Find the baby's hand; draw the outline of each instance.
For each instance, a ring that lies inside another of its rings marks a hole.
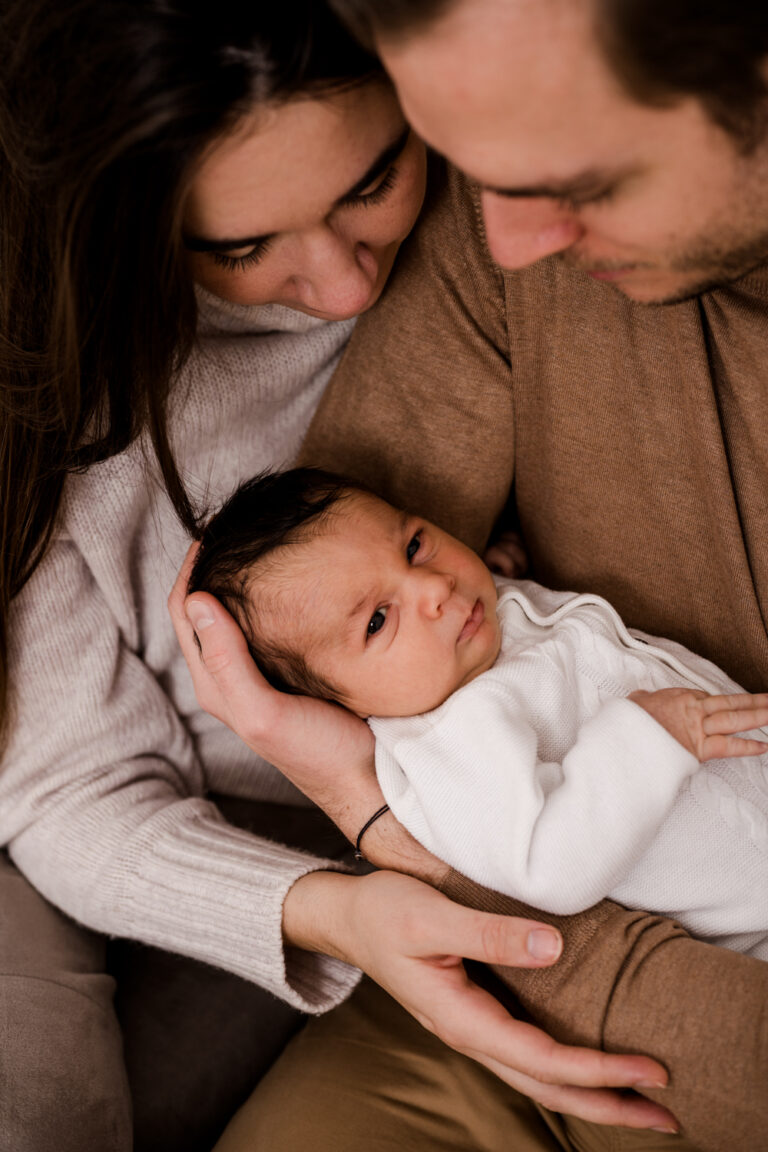
[[[701,762],[709,759],[756,755],[761,755],[768,750],[768,743],[735,735],[768,724],[768,694],[709,695],[702,691],[687,689],[680,687],[650,692],[639,690],[630,694],[628,698],[643,708],[690,752]]]
[[[502,533],[488,548],[485,553],[483,559],[488,568],[496,574],[510,578],[517,579],[525,575],[528,567],[528,560],[521,536],[517,533],[510,531]]]

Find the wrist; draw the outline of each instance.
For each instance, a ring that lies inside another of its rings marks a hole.
[[[434,887],[440,887],[451,869],[421,845],[411,835],[397,820],[392,811],[387,811],[371,825],[365,833],[363,848],[365,859],[379,868],[402,872],[424,881]]]
[[[335,872],[313,871],[299,878],[292,886],[287,894],[283,905],[282,928],[286,945],[324,954],[352,963],[344,946],[346,935],[344,928],[349,919],[349,909],[356,887],[364,878]]]

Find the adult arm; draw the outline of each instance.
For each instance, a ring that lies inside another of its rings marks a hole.
[[[403,248],[381,303],[358,323],[355,335],[317,413],[303,451],[303,462],[322,464],[362,480],[403,506],[411,506],[481,551],[506,502],[514,476],[516,433],[514,418],[515,332],[507,317],[526,315],[528,286],[536,307],[543,308],[544,290],[534,292],[533,279],[551,276],[545,264],[507,278],[490,264],[477,202],[459,175],[452,174],[447,186],[434,189],[422,223]],[[766,965],[692,940],[668,921],[639,912],[628,913],[605,901],[595,908],[558,922],[564,934],[564,956],[545,974],[514,971],[515,984],[532,1016],[561,1039],[634,1051],[638,1045],[667,1062],[673,1087],[663,1093],[674,1111],[679,1098],[685,1125],[707,1148],[762,1147],[766,1126]],[[537,912],[453,876],[444,891],[476,907],[529,916]],[[715,1110],[719,1128],[708,1145],[701,1133]],[[516,293],[512,309],[505,288]]]
[[[11,620],[11,653],[16,707],[11,739],[0,774],[0,837],[17,866],[46,898],[84,925],[105,933],[137,939],[223,967],[257,983],[305,1011],[324,1011],[345,997],[359,975],[336,959],[297,951],[285,956],[281,929],[283,900],[293,884],[311,870],[333,868],[333,864],[261,839],[227,824],[204,795],[205,783],[189,732],[164,690],[137,652],[141,642],[127,634],[135,624],[128,611],[119,622],[106,591],[72,538],[60,538],[14,602]]]
[[[644,1127],[673,1124],[670,1113],[633,1094],[625,1095],[605,1088],[666,1081],[665,1073],[657,1063],[625,1055],[619,1062],[600,1053],[559,1045],[539,1029],[509,1016],[498,1003],[467,977],[462,957],[492,962],[503,955],[505,964],[542,966],[553,959],[535,959],[530,946],[549,942],[549,930],[539,921],[508,919],[468,911],[413,876],[437,885],[445,876],[446,868],[422,849],[388,813],[367,832],[363,847],[372,863],[386,870],[364,878],[316,874],[297,880],[284,905],[284,928],[288,942],[309,950],[321,950],[360,966],[448,1044],[486,1065],[504,1080],[549,1107],[602,1123]],[[325,808],[351,840],[382,799],[373,771],[371,735],[365,724],[332,705],[299,697],[286,697],[268,688],[249,657],[245,641],[235,623],[211,597],[195,593],[185,610],[186,570],[182,571],[170,601],[171,614],[192,671],[200,704],[234,728],[249,745],[278,765],[298,786]]]
[[[609,1125],[668,1127],[676,1116],[687,1136],[702,1152],[761,1147],[768,1120],[765,1086],[768,1075],[768,964],[693,940],[675,922],[639,911],[628,911],[607,900],[574,917],[547,916],[563,937],[563,951],[555,965],[536,963],[526,952],[527,934],[541,925],[537,910],[468,881],[427,854],[388,813],[373,825],[363,841],[367,855],[379,868],[411,871],[450,898],[436,903],[426,884],[388,870],[360,878],[315,872],[295,883],[285,902],[284,928],[288,941],[306,950],[320,949],[360,966],[447,1043],[489,1067],[505,1081],[551,1109]],[[358,759],[363,745],[344,728],[319,744],[331,750],[325,760],[316,755],[322,726],[329,737],[328,714],[346,714],[315,700],[302,715],[302,697],[281,698],[262,682],[235,623],[213,599],[197,593],[189,603],[190,617],[197,621],[200,653],[184,615],[182,577],[172,607],[202,701],[257,748],[265,747],[298,785],[322,800],[351,840],[380,799],[369,763],[346,764],[346,753]],[[659,1062],[644,1065],[624,1054],[624,1066],[581,1044],[610,1053],[646,1052]],[[280,737],[281,722],[299,708],[288,745]],[[632,1085],[647,1098],[612,1093],[600,1085]],[[518,1001],[546,1033],[517,1018]],[[655,1090],[661,1064],[669,1071],[669,1087]],[[645,1111],[653,1099],[664,1103],[657,1113]],[[466,972],[462,957],[481,961]],[[468,919],[456,914],[460,904],[471,911]],[[489,985],[487,963],[499,979]]]

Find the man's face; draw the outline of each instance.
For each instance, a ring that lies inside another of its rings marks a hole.
[[[340,690],[342,703],[360,715],[412,715],[434,709],[454,691],[492,665],[499,651],[500,629],[496,614],[496,588],[489,570],[476,554],[429,522],[398,511],[373,496],[353,494],[334,507],[325,522],[305,540],[292,545],[254,578],[251,593],[260,635],[267,643],[300,653],[315,673]]]
[[[686,99],[665,107],[646,106],[627,95],[604,59],[594,31],[592,0],[456,0],[443,17],[410,37],[379,41],[378,48],[396,84],[406,115],[424,139],[482,185],[487,236],[492,255],[503,266],[519,269],[553,253],[594,278],[610,282],[631,298],[644,303],[676,300],[741,275],[768,257],[768,142],[744,156],[734,140],[710,120],[698,101]]]

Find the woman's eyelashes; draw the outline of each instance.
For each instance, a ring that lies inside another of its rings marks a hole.
[[[397,183],[398,173],[397,167],[393,164],[381,177],[378,184],[369,191],[359,193],[342,202],[351,206],[371,207],[384,201]]]
[[[235,256],[215,251],[210,254],[217,265],[231,272],[241,272],[259,263],[267,253],[274,237],[268,236],[242,256]],[[378,184],[369,192],[364,192],[351,197],[341,203],[351,206],[371,207],[384,201],[396,184],[398,175],[397,167],[393,164],[383,176]]]
[[[272,238],[267,237],[242,256],[237,257],[214,251],[211,255],[215,263],[229,271],[235,272],[244,270],[251,266],[258,264],[265,255],[269,249]]]

